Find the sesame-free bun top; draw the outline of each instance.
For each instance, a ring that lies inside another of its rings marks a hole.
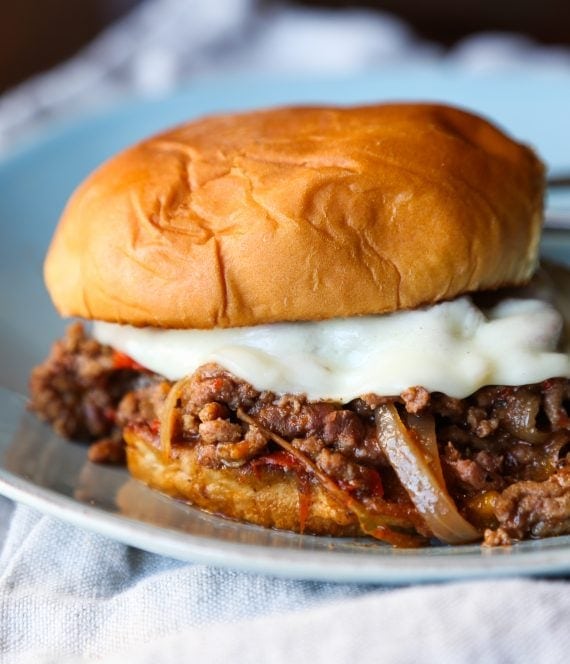
[[[45,263],[46,284],[57,308],[63,314],[143,326],[197,328],[244,326],[280,321],[310,320],[388,312],[432,303],[472,291],[522,284],[530,278],[536,266],[542,214],[544,170],[534,153],[481,118],[458,109],[425,103],[344,108],[287,108],[201,118],[157,135],[117,155],[97,170],[74,192],[57,229]]]

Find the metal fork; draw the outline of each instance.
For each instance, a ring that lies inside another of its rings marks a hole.
[[[559,175],[554,175],[547,178],[547,186],[549,189],[570,188],[570,173],[564,173]]]
[[[570,230],[570,202],[566,208],[566,204],[563,209],[551,208],[547,208],[545,215],[544,229],[565,229]],[[551,191],[556,191],[568,189],[570,194],[570,173],[555,174],[547,178],[547,189]]]

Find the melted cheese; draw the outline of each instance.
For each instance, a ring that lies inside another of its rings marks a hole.
[[[440,391],[457,398],[464,398],[482,386],[494,384],[521,385],[559,376],[570,377],[570,356],[556,351],[563,324],[562,316],[548,303],[538,300],[506,300],[483,313],[469,298],[463,297],[423,309],[380,315],[312,322],[283,323],[245,328],[202,330],[163,330],[95,322],[93,334],[96,339],[125,353],[144,366],[172,380],[181,378],[207,362],[215,362],[259,389],[282,393],[306,393],[310,399],[332,399],[346,402],[362,394],[397,395],[408,387],[421,385],[430,391]]]

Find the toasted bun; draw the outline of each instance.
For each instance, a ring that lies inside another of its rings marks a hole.
[[[468,292],[527,282],[536,267],[544,184],[543,166],[530,149],[515,142],[481,118],[456,109],[434,105],[385,105],[353,108],[290,108],[205,118],[160,134],[118,155],[95,172],[73,195],[57,230],[45,264],[46,283],[61,314],[158,327],[197,328],[244,326],[287,320],[309,320],[388,312],[435,302]]]
[[[131,474],[149,486],[173,497],[183,499],[204,510],[242,521],[262,526],[297,532],[301,531],[299,488],[295,477],[280,468],[270,469],[260,467],[255,473],[251,470],[245,474],[243,470],[236,468],[213,469],[200,464],[196,458],[196,448],[179,448],[166,463],[157,449],[143,437],[136,434],[133,430],[128,429],[123,433],[127,444],[127,463]],[[348,536],[364,535],[353,514],[340,505],[318,484],[311,487],[310,505],[303,532],[319,535]]]

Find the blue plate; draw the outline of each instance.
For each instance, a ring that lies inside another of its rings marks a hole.
[[[442,547],[421,551],[395,551],[370,541],[315,538],[263,530],[206,515],[156,494],[130,479],[125,470],[91,466],[86,460],[84,447],[67,444],[26,415],[22,400],[13,393],[25,393],[30,368],[43,358],[64,325],[53,310],[42,283],[42,260],[57,220],[71,191],[95,166],[121,148],[154,131],[189,118],[208,113],[288,103],[348,103],[409,99],[446,101],[468,107],[485,114],[539,150],[552,169],[562,171],[570,165],[570,76],[556,75],[538,78],[528,75],[481,77],[443,68],[406,70],[342,80],[240,80],[203,82],[161,99],[135,101],[93,116],[55,127],[20,147],[0,163],[0,385],[7,389],[0,390],[0,492],[80,525],[149,550],[188,559],[287,576],[340,580],[396,582],[523,573],[555,574],[570,570],[570,537],[525,543],[507,550],[484,551],[478,547]],[[570,264],[570,244],[563,231],[547,235],[543,252]]]

